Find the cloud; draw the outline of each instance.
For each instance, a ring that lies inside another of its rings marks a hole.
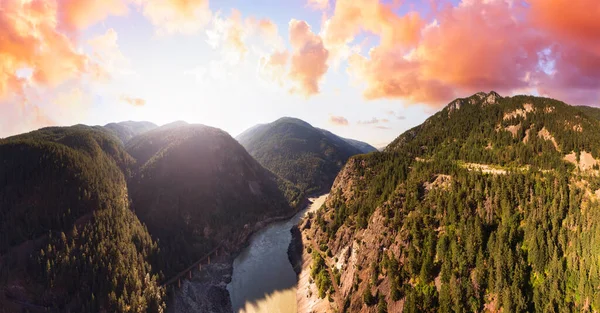
[[[376,129],[387,130],[391,129],[390,127],[384,126],[375,126]]]
[[[390,110],[386,111],[386,115],[387,114],[394,117],[399,120],[405,120],[406,118],[406,116],[405,116],[400,113],[396,113],[396,112],[392,110]]]
[[[403,16],[399,16],[395,14],[391,5],[382,3],[378,0],[337,0],[333,14],[326,22],[322,34],[326,48],[332,52],[332,58],[347,58],[352,51],[349,45],[357,35],[364,31],[378,36],[383,47],[389,48],[400,44],[406,46],[413,46],[418,42],[419,38],[420,32],[425,23],[418,14],[411,12]]]
[[[85,1],[79,0],[59,0],[62,8],[63,23],[69,30],[77,30],[87,28],[87,27],[103,20],[110,15],[122,16],[128,13],[127,1],[119,0],[104,0],[100,1],[94,0],[89,0]]]
[[[81,30],[110,15],[126,14],[127,5],[122,6],[113,1],[17,0],[6,0],[1,3],[0,16],[0,106],[3,117],[0,133],[5,134],[57,123],[76,123],[89,110],[87,105],[91,100],[90,91],[81,87],[90,85],[99,78],[108,79],[116,72],[122,71],[124,57],[118,48],[116,31],[109,29],[106,33],[87,42],[81,42]],[[86,43],[93,52],[91,56],[86,53]]]
[[[596,37],[600,30],[600,4],[594,0],[587,0],[575,2],[564,0],[549,1],[533,0],[527,4],[515,1],[493,0],[463,0],[457,7],[443,2],[433,13],[431,21],[426,23],[419,13],[409,11],[401,16],[393,12],[392,7],[376,0],[336,1],[334,13],[326,23],[323,32],[325,47],[335,55],[342,54],[359,34],[366,32],[379,37],[379,43],[365,55],[355,53],[349,56],[347,70],[355,82],[363,86],[365,99],[400,98],[409,103],[424,103],[436,107],[446,103],[455,97],[483,90],[495,90],[509,94],[526,90],[532,90],[576,104],[598,104],[600,100],[600,44]]]
[[[72,39],[58,30],[58,6],[56,2],[39,0],[28,2],[16,0],[3,1],[0,16],[0,98],[5,97],[12,92],[20,93],[25,84],[31,83],[54,87],[67,80],[81,76],[86,70],[88,62],[87,57],[77,50]],[[21,77],[16,73],[23,68],[32,69],[29,77]]]
[[[259,24],[254,24],[249,20],[244,21],[240,12],[234,9],[229,17],[223,18],[217,13],[212,22],[211,28],[206,31],[208,39],[207,42],[213,49],[220,49],[222,56],[234,63],[238,63],[244,60],[249,50],[246,42],[255,28]]]
[[[143,106],[146,104],[146,100],[145,100],[141,98],[131,97],[127,95],[123,94],[120,98],[121,101],[126,103],[130,105],[138,107]]]
[[[78,86],[74,86],[62,91],[58,92],[51,101],[52,107],[52,112],[53,119],[61,124],[72,124],[80,122],[88,116],[90,108],[93,102],[91,94],[86,90]]]
[[[358,121],[357,124],[364,125],[369,125],[383,123],[387,123],[390,121],[387,119],[379,119],[374,117],[370,120]]]
[[[341,116],[335,116],[331,115],[329,119],[329,122],[332,124],[339,126],[346,126],[349,124],[347,119],[345,117]]]
[[[289,57],[289,53],[285,50],[281,51],[275,51],[271,54],[267,56],[262,57],[260,61],[260,66],[259,73],[262,78],[268,81],[277,83],[281,86],[283,86]]]
[[[314,9],[323,10],[324,10],[329,8],[329,0],[308,0],[308,6]]]
[[[113,75],[125,75],[131,73],[129,59],[124,56],[121,51],[117,42],[118,40],[118,33],[110,27],[105,34],[99,35],[87,41],[93,52],[90,58],[95,61],[95,66],[93,69],[93,75],[95,79],[102,81],[110,80]]]
[[[29,131],[43,127],[56,125],[56,122],[49,117],[43,109],[36,105],[17,97],[12,96],[7,99],[0,102],[0,106],[2,109],[2,114],[0,114],[0,138]]]
[[[179,34],[186,34],[188,35],[197,33],[209,24],[213,12],[210,9],[208,0],[137,0],[142,7],[143,15],[156,27],[156,31],[158,35]]]
[[[328,69],[327,61],[329,54],[328,50],[324,47],[322,39],[317,35],[313,33],[309,25],[304,21],[292,19],[289,24],[289,30],[290,42],[292,47],[291,66],[289,76],[294,85],[290,91],[293,93],[300,93],[307,97],[314,95],[319,93],[319,83],[322,78]]]
[[[0,133],[4,135],[49,125],[55,123],[38,104],[48,102],[48,97],[36,97],[36,94],[46,95],[43,90],[56,88],[65,83],[81,79],[88,71],[90,63],[88,56],[78,50],[76,40],[72,38],[70,33],[63,32],[60,28],[61,20],[59,2],[53,1],[32,0],[34,1],[6,0],[1,3],[0,16],[0,106],[2,114]],[[37,92],[30,92],[33,88]]]

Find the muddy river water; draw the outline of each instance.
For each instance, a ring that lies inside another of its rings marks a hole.
[[[299,222],[305,214],[318,209],[324,202],[328,195],[324,195],[317,198],[311,198],[312,203],[289,220],[271,224],[258,232],[251,237],[249,244],[238,256],[234,262],[232,280],[227,287],[231,297],[234,312],[257,313],[289,313],[297,311],[296,298],[296,288],[297,278],[288,258],[287,251],[291,241],[291,228]]]

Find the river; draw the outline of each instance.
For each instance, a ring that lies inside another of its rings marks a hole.
[[[239,313],[289,313],[297,311],[296,298],[296,289],[297,277],[289,261],[287,253],[288,247],[291,241],[291,228],[298,223],[306,213],[317,210],[324,202],[328,194],[319,197],[310,199],[312,203],[308,208],[301,211],[289,220],[271,224],[258,232],[251,237],[249,244],[238,256],[233,263],[233,273],[231,282],[227,286],[231,299],[234,312]]]

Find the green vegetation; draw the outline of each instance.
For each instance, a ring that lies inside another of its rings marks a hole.
[[[600,157],[600,121],[584,113],[580,107],[574,107],[553,99],[528,96],[497,98],[495,103],[487,105],[477,94],[468,98],[455,100],[453,103],[431,117],[424,123],[408,131],[400,136],[385,149],[389,152],[399,151],[413,157],[424,157],[442,160],[460,160],[468,162],[491,164],[513,167],[529,165],[544,169],[565,168],[569,166],[562,159],[564,155],[574,151],[578,153],[582,151],[590,152],[596,158]],[[540,136],[541,129],[546,129],[557,142],[558,151],[550,140],[546,140]],[[506,130],[508,126],[517,126],[515,135]],[[525,112],[527,103],[531,105],[531,112]],[[456,101],[460,103],[460,109],[454,109]],[[515,113],[520,110],[521,115]],[[523,141],[527,135],[527,142]]]
[[[129,183],[133,208],[138,216],[147,226],[153,237],[157,238],[161,253],[156,266],[168,277],[188,267],[223,241],[236,244],[245,228],[270,217],[293,213],[291,206],[296,206],[301,201],[300,194],[293,186],[287,185],[253,159],[240,144],[223,131],[206,126],[177,123],[154,129],[130,140],[126,148],[138,161],[139,170]]]
[[[0,141],[0,203],[0,252],[2,256],[0,263],[0,285],[9,287],[13,290],[29,290],[28,294],[16,293],[17,300],[34,303],[63,311],[162,312],[164,308],[164,291],[157,285],[157,275],[149,263],[158,250],[145,228],[128,208],[125,178],[121,170],[130,167],[134,161],[123,149],[118,139],[100,127],[75,126],[67,128],[48,128]]]
[[[77,126],[62,128],[49,128],[0,140],[0,252],[0,308],[15,302],[5,299],[4,294],[19,302],[63,312],[163,312],[165,308],[165,291],[159,283],[191,265],[207,252],[223,242],[230,247],[238,245],[254,224],[272,217],[293,214],[292,206],[301,205],[302,193],[291,183],[279,178],[261,166],[236,141],[223,131],[205,126],[176,123],[150,130],[151,124],[129,122],[98,127]],[[127,140],[127,136],[137,132],[144,133]]]
[[[272,123],[256,126],[239,135],[237,139],[257,161],[277,175],[293,183],[302,191],[307,194],[312,194],[327,191],[331,186],[337,174],[350,156],[360,154],[369,149],[364,143],[351,143],[329,132],[315,128],[303,121],[292,118],[282,118]]]
[[[327,267],[323,258],[318,251],[313,251],[311,255],[313,260],[311,271],[311,277],[314,281],[316,285],[318,290],[318,294],[319,298],[325,298],[328,292],[333,288]]]
[[[127,143],[131,139],[136,136],[151,130],[157,128],[158,126],[150,122],[145,122],[125,121],[127,122],[113,123],[109,123],[103,127],[111,131],[114,135],[118,137],[123,144]]]
[[[551,99],[528,97],[497,98],[489,103],[484,102],[489,95],[480,94],[460,101],[460,108],[453,103],[421,125],[400,136],[385,152],[352,157],[341,174],[346,179],[331,194],[325,206],[318,212],[312,225],[316,241],[334,249],[333,255],[339,254],[339,242],[344,240],[364,242],[364,238],[373,237],[387,250],[381,253],[374,247],[359,249],[358,260],[378,260],[357,268],[351,302],[377,306],[382,312],[390,301],[404,300],[405,312],[480,312],[485,310],[511,312],[592,312],[600,310],[598,244],[600,237],[600,203],[594,192],[600,188],[600,177],[574,169],[573,165],[563,160],[565,153],[587,151],[596,158],[600,156],[600,122],[579,109]],[[465,163],[477,163],[503,168],[505,172],[493,174],[467,167]],[[512,116],[508,114],[520,108],[525,112],[524,104],[532,104],[527,114]],[[558,147],[538,133],[543,129],[552,135]],[[358,238],[341,237],[341,228],[352,231]],[[519,124],[521,129],[514,135],[503,128]],[[360,311],[360,307],[350,305],[350,311]],[[357,283],[362,278],[370,283]]]

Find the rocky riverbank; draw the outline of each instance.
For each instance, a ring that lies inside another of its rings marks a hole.
[[[201,271],[195,270],[191,279],[185,279],[181,281],[181,288],[176,287],[169,291],[169,298],[167,310],[168,313],[194,313],[198,312],[217,313],[231,313],[233,310],[230,295],[226,285],[230,283],[233,271],[233,263],[237,255],[249,244],[249,240],[253,234],[272,223],[287,220],[291,218],[301,210],[307,207],[310,203],[307,198],[302,203],[297,206],[294,211],[284,216],[279,216],[267,218],[258,222],[251,226],[247,226],[238,234],[237,238],[226,243],[225,245],[228,251],[233,251],[226,255],[222,255],[217,258],[212,260],[212,264],[208,265],[203,265]]]
[[[196,271],[191,279],[186,279],[181,282],[181,288],[175,291],[172,295],[171,301],[167,311],[169,313],[190,313],[195,312],[218,313],[232,313],[232,307],[229,293],[226,288],[227,284],[231,281],[232,268],[232,262],[224,262],[222,263],[214,263],[203,267],[201,271]]]
[[[302,254],[303,248],[302,235],[298,225],[294,225],[290,230],[292,238],[287,252],[289,261],[293,268],[298,277],[302,269]]]

